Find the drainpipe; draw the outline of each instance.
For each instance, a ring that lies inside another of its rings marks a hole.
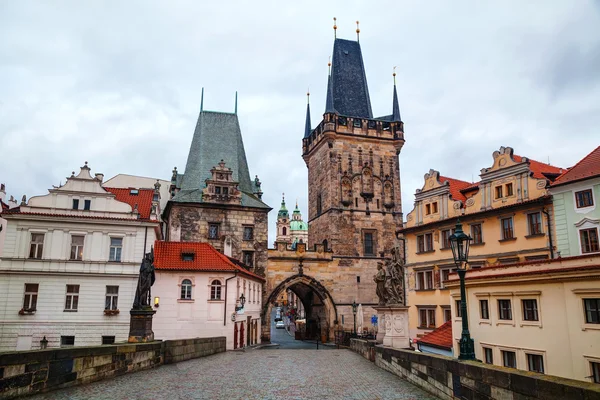
[[[144,258],[146,253],[146,248],[147,236],[147,232],[148,228],[146,225],[145,230],[144,243],[144,247],[143,256],[142,258]]]
[[[227,320],[227,295],[228,281],[232,279],[237,277],[238,272],[236,269],[234,276],[231,277],[226,279],[225,282],[225,292],[224,297],[225,295],[224,312],[224,326],[226,326]]]
[[[554,259],[553,238],[552,233],[552,229],[550,221],[550,215],[546,209],[547,208],[543,208],[542,211],[546,216],[547,218],[548,231],[549,241],[550,259]]]

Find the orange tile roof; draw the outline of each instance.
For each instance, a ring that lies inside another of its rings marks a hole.
[[[555,175],[560,174],[565,170],[559,167],[552,166],[548,164],[536,161],[528,158],[530,170],[532,171],[534,177],[538,179],[549,179],[543,174],[548,174]],[[523,157],[517,155],[513,155],[514,162],[523,162]]]
[[[600,176],[600,145],[598,147],[581,160],[574,166],[563,173],[555,180],[552,186],[556,186],[578,181],[593,177]]]
[[[472,183],[467,182],[439,175],[439,180],[442,184],[449,181],[450,192],[450,196],[451,194],[453,200],[458,200],[465,201],[466,197],[461,193],[461,190],[467,187],[472,185]]]
[[[140,218],[149,220],[151,211],[153,197],[154,193],[154,189],[138,189],[138,195],[131,195],[131,188],[114,188],[104,187],[105,190],[115,195],[117,200],[129,204],[133,209],[137,203]]]
[[[418,339],[418,343],[448,349],[453,349],[452,330],[452,321],[447,321],[442,325],[431,332]]]
[[[172,270],[203,271],[207,272],[216,271],[220,271],[237,272],[250,277],[264,281],[265,279],[239,266],[208,243],[194,242],[182,242],[156,241],[154,247],[154,252],[155,266],[156,270]],[[194,254],[194,260],[184,261],[181,255],[185,253],[190,253]]]

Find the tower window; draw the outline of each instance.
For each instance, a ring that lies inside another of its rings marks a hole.
[[[287,229],[288,228],[284,227],[282,229],[282,235],[285,235],[283,236],[287,235]]]
[[[317,197],[317,215],[320,215],[322,212],[322,198],[320,192]]]
[[[375,243],[374,232],[372,231],[366,231],[364,232],[363,233],[363,252],[365,256],[371,256],[375,255]]]
[[[358,198],[355,198],[355,207],[358,207]]]
[[[72,204],[72,209],[77,210],[79,207],[79,199],[73,199]]]

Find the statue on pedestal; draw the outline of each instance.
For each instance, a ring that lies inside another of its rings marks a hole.
[[[141,265],[139,275],[138,282],[133,305],[132,310],[152,309],[151,302],[151,287],[155,281],[155,268],[153,264],[154,260],[153,246],[150,253],[146,253]]]
[[[388,277],[386,281],[386,288],[388,296],[386,304],[403,305],[405,304],[404,291],[404,264],[401,256],[400,249],[396,246],[392,251],[392,256],[391,260],[387,261],[387,271]]]
[[[376,284],[376,293],[379,299],[379,305],[385,305],[387,301],[387,290],[385,286],[386,284],[386,273],[383,267],[383,263],[378,262],[377,267],[378,272],[374,275],[373,279]]]

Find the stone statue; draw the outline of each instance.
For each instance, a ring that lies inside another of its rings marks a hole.
[[[403,305],[405,304],[404,291],[404,264],[401,255],[400,249],[396,246],[392,251],[392,256],[391,260],[387,261],[387,271],[388,277],[386,281],[387,300],[387,304],[394,304]]]
[[[146,253],[141,265],[133,306],[132,310],[152,309],[151,302],[151,287],[155,281],[155,268],[153,263],[154,261],[153,246],[150,253]]]
[[[386,305],[388,297],[386,287],[386,273],[381,262],[378,262],[377,267],[378,272],[374,275],[373,279],[376,284],[376,293],[378,297],[379,301],[379,305]]]

